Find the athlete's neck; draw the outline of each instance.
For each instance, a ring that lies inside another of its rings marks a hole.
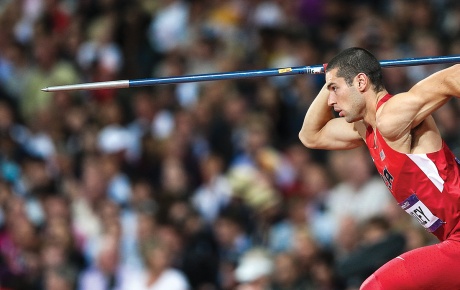
[[[364,121],[366,125],[371,125],[374,129],[376,125],[376,119],[377,105],[380,100],[386,95],[389,93],[385,90],[383,90],[379,92],[368,97],[369,101],[370,100],[367,105],[367,110],[366,114],[364,118]]]

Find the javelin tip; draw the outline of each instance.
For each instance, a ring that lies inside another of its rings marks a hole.
[[[47,92],[71,91],[82,90],[87,90],[108,89],[129,88],[129,80],[118,80],[116,81],[111,81],[97,82],[77,84],[70,85],[52,86],[41,89],[42,91]]]

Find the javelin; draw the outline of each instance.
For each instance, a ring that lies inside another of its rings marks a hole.
[[[259,77],[284,76],[302,74],[319,74],[324,73],[326,64],[322,65],[318,65],[291,67],[272,69],[241,71],[218,73],[178,76],[158,78],[151,78],[128,80],[121,80],[97,82],[46,87],[41,91],[50,92],[84,90],[113,89],[139,87],[166,84],[173,84],[191,82],[212,81],[216,80],[243,79]],[[460,55],[452,55],[450,56],[440,56],[396,59],[390,60],[384,60],[380,61],[381,68],[385,68],[411,66],[435,64],[454,63],[460,62]]]

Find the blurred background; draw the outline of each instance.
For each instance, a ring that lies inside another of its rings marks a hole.
[[[354,46],[366,47],[380,59],[460,54],[460,3],[454,0],[393,0],[389,1],[297,0],[0,0],[0,289],[77,290],[136,289],[259,290],[354,290],[383,263],[407,250],[436,242],[422,227],[399,208],[376,173],[365,149],[329,152],[304,148],[297,137],[305,113],[324,82],[324,75],[306,75],[169,85],[132,89],[45,93],[40,88],[75,83],[323,64],[342,49]],[[383,69],[387,89],[394,95],[446,65]],[[434,114],[444,138],[455,154],[460,154],[459,103],[455,98]]]

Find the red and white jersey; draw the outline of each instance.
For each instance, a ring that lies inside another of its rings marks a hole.
[[[398,152],[389,147],[378,131],[369,126],[366,135],[366,143],[376,167],[386,185],[398,203],[405,211],[413,216],[430,232],[442,241],[450,237],[456,240],[460,239],[460,168],[459,161],[443,141],[442,148],[438,151],[425,154],[406,154]],[[377,108],[391,97],[388,93],[379,103]]]

